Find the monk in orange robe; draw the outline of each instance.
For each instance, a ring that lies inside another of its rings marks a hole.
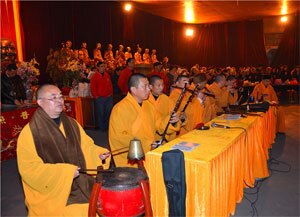
[[[205,73],[200,73],[193,77],[193,82],[196,86],[198,83],[198,92],[197,97],[198,103],[199,101],[203,108],[203,114],[201,115],[201,119],[199,119],[195,118],[196,123],[206,123],[216,117],[216,108],[215,99],[212,97],[213,93],[208,90],[207,85],[207,81]],[[199,114],[197,115],[200,115],[200,111]]]
[[[176,86],[173,89],[169,97],[173,102],[175,105],[177,101],[178,100],[183,88],[184,88],[185,84],[188,89],[189,85],[189,80],[188,76],[184,75],[179,75],[175,83]],[[179,119],[184,119],[186,120],[186,114],[180,113],[180,111],[182,111],[187,102],[189,97],[190,97],[191,93],[190,93],[187,91],[186,91],[181,101],[177,114],[182,117]],[[180,129],[180,135],[187,132],[183,127]],[[185,122],[187,121],[183,121],[182,126],[183,126],[187,123]]]
[[[263,75],[262,81],[254,87],[254,89],[252,93],[251,94],[253,97],[255,101],[265,100],[273,102],[277,104],[279,103],[278,98],[274,89],[270,84],[271,83],[270,79],[270,75]],[[277,116],[277,132],[284,133],[285,133],[286,128],[285,123],[285,118],[283,110],[278,105]]]
[[[233,105],[235,105],[237,103],[238,99],[238,91],[236,89],[236,79],[234,75],[229,75],[226,79],[226,86],[228,97],[228,104]]]
[[[171,116],[172,113],[175,107],[175,105],[173,101],[169,99],[169,97],[163,93],[164,85],[163,79],[159,76],[158,75],[154,75],[149,78],[151,92],[149,96],[148,101],[153,104],[156,110],[157,120],[157,128],[161,132],[157,132],[156,137],[157,142],[161,139],[161,135],[164,131],[169,121],[170,123],[168,129],[166,133],[166,139],[168,142],[176,138],[176,133],[180,131],[179,130],[181,126],[181,122],[178,117],[176,113]]]
[[[223,107],[227,107],[228,103],[228,95],[225,87],[226,81],[225,75],[223,74],[218,74],[217,76],[216,74],[215,80],[208,88],[215,96],[216,112],[224,112]]]

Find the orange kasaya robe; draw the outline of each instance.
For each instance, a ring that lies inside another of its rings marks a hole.
[[[258,100],[258,101],[264,98],[264,100],[273,101],[277,103],[278,103],[278,98],[274,89],[271,85],[268,85],[267,87],[261,82],[255,86],[253,92],[250,94],[253,96],[255,101]],[[278,106],[277,113],[277,132],[279,132],[284,133],[286,129],[285,122],[285,118],[284,113],[280,106]]]
[[[126,97],[123,99],[113,107],[109,123],[109,142],[111,147],[111,151],[114,151],[124,147],[121,151],[117,152],[113,155],[113,158],[117,167],[136,166],[138,165],[132,165],[128,163],[127,157],[130,141],[136,138],[140,140],[144,151],[146,153],[151,150],[151,144],[155,142],[156,126],[156,111],[154,106],[147,100],[143,101],[142,105],[139,105],[132,95],[128,92]]]
[[[192,130],[196,127],[198,123],[204,123],[205,117],[204,119],[205,112],[205,108],[204,106],[197,97],[194,97],[192,101],[189,105],[186,110],[186,114],[187,118],[186,123],[183,127],[180,133],[181,134],[187,133],[188,132]]]
[[[216,116],[217,110],[216,112],[217,108],[216,110],[217,107],[215,103],[216,102],[214,98],[207,96],[205,99],[204,104],[203,119],[203,123],[206,123],[210,121],[216,117],[217,115]]]
[[[224,112],[223,107],[227,107],[228,103],[229,103],[228,96],[228,90],[227,92],[226,87],[220,88],[217,83],[214,82],[208,87],[209,91],[213,92],[213,93],[215,96],[216,112]]]
[[[177,113],[178,116],[182,110],[183,111],[184,108],[187,103],[188,100],[191,95],[191,93],[186,91],[183,97],[179,106]],[[174,88],[171,93],[169,97],[173,102],[175,106],[175,104],[176,104],[182,91],[181,89],[175,88]],[[179,135],[181,135],[187,132],[183,127],[184,126],[187,124],[187,120],[185,120],[182,124],[182,128],[181,126]],[[190,105],[189,105],[186,110],[185,113],[187,117],[187,111]],[[188,117],[187,118],[188,120]]]
[[[148,100],[151,104],[152,103],[156,110],[156,126],[157,130],[156,137],[156,141],[160,140],[161,138],[160,134],[161,135],[164,131],[170,119],[170,116],[174,109],[175,105],[173,101],[169,99],[168,95],[162,94],[155,100],[151,92],[148,99]],[[181,125],[181,121],[178,121],[175,125],[169,124],[169,126],[166,135],[166,141],[170,141],[176,138],[176,133],[179,132]]]

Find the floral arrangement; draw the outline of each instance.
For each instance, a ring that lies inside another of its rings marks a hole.
[[[39,65],[39,64],[34,57],[33,59],[32,59],[28,62],[22,62],[18,64],[17,74],[21,77],[21,79],[25,81],[24,83],[27,87],[27,85],[33,86],[31,85],[36,85],[38,82],[38,77],[40,74],[39,69],[37,68]]]
[[[67,62],[67,63],[63,68],[64,74],[65,72],[64,79],[64,86],[72,86],[73,82],[78,83],[81,79],[85,77],[86,66],[75,59],[72,60]]]

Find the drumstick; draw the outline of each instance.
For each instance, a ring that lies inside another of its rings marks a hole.
[[[105,173],[108,172],[106,173],[111,173],[115,171],[111,170],[107,170],[95,169],[81,169],[80,168],[79,173],[94,172],[92,171],[96,172],[100,172],[100,171]]]
[[[110,154],[112,155],[110,156],[115,156],[121,154],[126,153],[129,149],[122,152],[119,152],[120,151],[124,149],[127,149],[129,147],[122,147],[122,148],[114,150],[113,151],[104,153],[105,154]],[[106,159],[103,159],[102,162],[102,164],[105,164],[106,163]],[[115,153],[116,152],[118,152],[120,153],[114,154],[111,153]]]
[[[128,149],[128,147],[125,147],[121,148],[114,150],[110,152],[107,152],[111,154],[117,152],[118,152],[124,149]]]

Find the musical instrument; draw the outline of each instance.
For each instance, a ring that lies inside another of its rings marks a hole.
[[[185,93],[187,88],[186,87],[186,83],[184,87],[182,90],[180,95],[179,96],[175,106],[172,112],[169,120],[162,135],[161,134],[161,139],[155,144],[157,144],[156,148],[162,145],[162,144],[165,139],[166,134],[170,124],[170,121],[172,117],[178,110],[181,102]]]
[[[204,94],[209,97],[211,97],[215,98],[215,95],[205,87],[201,89],[203,90],[203,89],[207,91],[202,91],[203,95]],[[195,91],[187,88],[186,91],[191,93],[195,94],[198,92],[193,92]],[[179,87],[174,86],[171,87],[173,88],[180,89],[184,89]]]
[[[96,205],[97,212],[102,216],[139,216],[144,214],[147,208],[147,200],[145,197],[145,189],[141,182],[144,182],[148,179],[145,173],[141,170],[136,168],[122,167],[116,167],[118,168],[113,168],[113,172],[105,173],[107,172],[101,174],[100,187],[96,191],[95,185],[99,184],[99,180],[95,183],[90,200],[89,216],[91,214],[90,211],[92,204]],[[95,192],[99,194],[95,195]]]
[[[194,89],[195,90],[192,90],[191,94],[186,103],[184,107],[181,112],[185,112],[185,111],[187,107],[194,97],[198,88],[199,85],[197,84]]]

